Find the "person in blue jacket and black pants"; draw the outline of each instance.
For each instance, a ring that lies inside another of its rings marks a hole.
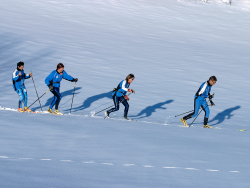
[[[23,111],[30,112],[32,111],[27,107],[27,92],[26,88],[24,84],[25,79],[29,79],[32,75],[32,73],[28,74],[24,73],[24,62],[19,61],[21,62],[17,63],[17,69],[13,72],[12,77],[13,87],[14,89],[20,97],[18,104],[18,111],[21,112],[25,112]],[[24,109],[22,109],[22,103],[24,103]]]
[[[112,94],[115,107],[105,112],[106,119],[107,118],[109,118],[109,114],[112,112],[118,111],[119,109],[119,105],[120,101],[125,107],[124,112],[124,118],[125,120],[129,120],[129,118],[127,116],[129,108],[129,105],[127,101],[129,100],[128,96],[126,95],[128,91],[129,92],[133,93],[136,92],[132,89],[129,89],[130,84],[133,82],[134,78],[135,78],[133,74],[129,74],[126,78],[125,80],[121,81],[117,87],[117,88],[114,89]]]
[[[64,65],[61,63],[60,62],[57,66],[57,69],[51,72],[51,73],[45,80],[46,85],[48,86],[50,90],[53,94],[54,95],[54,99],[51,104],[48,110],[49,113],[53,113],[52,109],[55,104],[55,109],[54,114],[57,115],[61,115],[63,114],[59,112],[58,109],[59,104],[62,97],[60,93],[60,83],[62,79],[62,78],[72,82],[76,82],[79,80],[76,78],[74,78],[66,73],[64,70]]]
[[[199,111],[199,110],[201,106],[204,112],[205,110],[204,124],[204,128],[212,128],[211,126],[207,125],[210,112],[206,99],[207,98],[209,98],[211,105],[214,105],[213,101],[211,100],[213,97],[213,95],[210,95],[211,87],[217,82],[217,78],[215,76],[211,76],[208,81],[204,82],[200,87],[196,93],[195,95],[194,104],[194,112],[191,113],[185,116],[180,120],[184,125],[184,126],[188,126],[188,125],[185,120],[196,117]]]

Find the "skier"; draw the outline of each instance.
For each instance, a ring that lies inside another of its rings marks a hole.
[[[126,120],[130,120],[127,116],[129,108],[129,104],[128,104],[127,100],[129,100],[128,96],[125,94],[128,92],[134,93],[135,91],[132,89],[128,89],[130,85],[133,81],[135,77],[134,76],[133,74],[129,74],[126,78],[125,80],[121,81],[117,87],[116,89],[115,87],[112,94],[115,107],[105,112],[106,119],[107,118],[109,118],[109,114],[112,112],[114,112],[119,110],[119,105],[120,101],[125,107],[124,114],[124,119]]]
[[[32,111],[27,107],[27,91],[24,84],[25,79],[27,79],[31,77],[32,75],[32,73],[28,74],[24,73],[24,62],[21,62],[21,61],[17,63],[17,69],[14,71],[12,76],[13,86],[14,89],[20,97],[18,105],[18,111],[21,112],[25,112],[23,111],[30,112]],[[22,109],[22,103],[24,103],[24,109]]]
[[[52,109],[55,104],[55,109],[54,114],[57,115],[61,115],[63,114],[59,112],[58,109],[59,104],[62,97],[60,93],[60,83],[62,79],[63,78],[69,81],[73,82],[77,82],[78,80],[78,78],[74,78],[67,74],[64,70],[64,65],[61,63],[60,62],[57,66],[57,69],[51,72],[51,73],[45,80],[46,85],[48,86],[50,90],[53,94],[54,95],[54,99],[51,104],[48,110],[46,110],[50,113],[53,113]]]
[[[184,126],[188,126],[188,125],[185,120],[196,117],[201,106],[203,110],[204,112],[205,110],[204,124],[204,128],[212,128],[211,126],[207,125],[210,112],[208,105],[206,101],[206,98],[210,98],[209,99],[212,107],[214,104],[212,100],[213,96],[214,95],[210,95],[211,87],[217,82],[217,78],[215,76],[211,76],[208,81],[207,81],[202,84],[198,90],[195,95],[194,104],[194,112],[191,113],[185,116],[180,120],[184,125]]]

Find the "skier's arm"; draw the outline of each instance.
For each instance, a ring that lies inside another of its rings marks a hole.
[[[13,80],[16,81],[19,79],[19,71],[14,71],[12,77]]]
[[[211,95],[209,91],[208,96],[209,100],[211,100],[214,96],[215,95]]]
[[[53,71],[51,74],[47,76],[45,80],[45,84],[49,87],[50,84],[51,86],[51,82],[53,82]],[[53,84],[54,83],[52,83],[52,84]]]
[[[75,80],[72,76],[68,75],[64,70],[63,72],[63,78],[69,81],[75,81]]]
[[[125,87],[126,81],[125,79],[122,84],[122,85],[121,89],[127,92],[128,90],[129,89]]]
[[[32,76],[30,74],[26,75],[28,74],[24,73],[25,77],[25,79],[28,79]]]
[[[201,88],[198,94],[199,96],[203,94],[207,86],[207,82],[206,82],[202,84],[200,88]]]

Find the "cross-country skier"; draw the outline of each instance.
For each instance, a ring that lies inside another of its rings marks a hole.
[[[54,99],[51,104],[48,110],[46,110],[50,113],[53,113],[52,109],[55,104],[55,109],[54,114],[57,115],[61,115],[63,114],[59,112],[58,109],[59,104],[62,97],[60,93],[60,83],[62,79],[62,78],[72,82],[77,82],[78,80],[78,78],[74,78],[66,73],[64,70],[64,65],[61,63],[60,62],[57,66],[57,69],[51,72],[51,73],[45,80],[46,85],[48,86],[50,90],[53,94],[54,95]]]
[[[125,80],[121,81],[117,87],[113,90],[113,94],[112,94],[115,107],[105,112],[106,119],[107,118],[109,118],[109,114],[112,112],[118,111],[119,109],[119,105],[120,101],[125,107],[124,114],[124,119],[126,120],[130,120],[127,116],[129,108],[129,104],[128,104],[127,100],[129,100],[128,96],[125,94],[128,92],[134,93],[135,91],[133,89],[129,89],[130,84],[133,82],[134,78],[135,78],[133,74],[129,74],[126,78]]]
[[[27,79],[31,77],[32,75],[32,73],[28,74],[24,73],[24,62],[19,61],[21,62],[17,63],[17,69],[14,71],[12,76],[13,86],[14,89],[20,97],[18,105],[18,111],[21,112],[28,111],[26,112],[31,112],[31,111],[27,106],[27,91],[24,84],[25,79]],[[22,103],[24,103],[24,109],[22,109]]]
[[[213,96],[214,95],[210,95],[211,87],[217,82],[217,78],[215,76],[211,76],[208,81],[204,82],[200,87],[196,93],[195,95],[194,104],[194,112],[187,115],[180,120],[184,125],[184,126],[188,126],[188,125],[185,120],[196,117],[201,106],[203,110],[204,112],[205,110],[204,124],[204,128],[212,128],[211,126],[207,125],[210,112],[206,99],[206,98],[210,98],[209,99],[212,107],[214,104],[212,100]]]

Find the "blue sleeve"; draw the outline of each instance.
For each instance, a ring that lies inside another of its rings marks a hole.
[[[27,77],[27,74],[25,72],[25,79],[29,79],[30,77],[29,73]]]
[[[202,95],[206,89],[206,86],[204,89],[204,86],[206,82],[204,82],[200,87],[199,91],[198,94],[198,95]],[[201,92],[203,93],[199,94]],[[203,90],[204,91],[202,91],[202,90]]]
[[[45,82],[47,86],[51,84],[50,83],[53,79],[54,71],[53,71],[46,77]]]
[[[12,77],[13,80],[16,81],[19,79],[19,75],[18,77],[19,71],[14,71]]]
[[[124,81],[121,81],[119,85],[120,87],[119,91],[125,95],[126,95],[126,94],[128,90],[129,85],[127,84],[126,80],[122,80]]]
[[[200,87],[200,91],[202,89],[205,83],[205,81]]]
[[[67,80],[72,81],[74,78],[66,73],[67,72],[63,71],[63,78]]]

